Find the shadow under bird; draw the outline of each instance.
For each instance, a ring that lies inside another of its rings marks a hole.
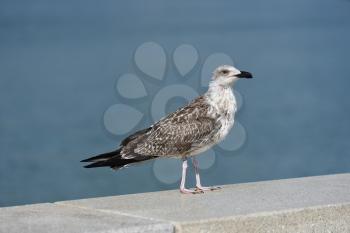
[[[215,70],[207,92],[203,95],[198,97],[187,105],[166,116],[156,123],[145,129],[138,131],[124,139],[117,150],[83,160],[80,162],[90,162],[85,168],[104,167],[110,167],[114,169],[119,169],[135,163],[158,158],[172,157],[181,158],[183,161],[180,188],[180,193],[202,193],[207,190],[214,190],[221,187],[205,187],[201,185],[198,164],[195,156],[207,150],[224,139],[234,124],[234,118],[237,107],[236,100],[232,90],[232,86],[238,79],[245,78],[252,78],[251,72],[241,71],[232,66],[224,65],[219,67]],[[188,166],[187,159],[192,157],[196,180],[196,189],[185,189],[186,171]]]

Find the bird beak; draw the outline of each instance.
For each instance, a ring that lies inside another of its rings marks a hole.
[[[236,77],[241,78],[250,78],[248,79],[253,78],[252,74],[249,72],[245,71],[241,71],[241,73],[237,75],[235,75]]]

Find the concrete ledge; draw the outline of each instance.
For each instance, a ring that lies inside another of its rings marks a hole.
[[[27,232],[39,233],[54,232],[73,232],[77,233],[82,232],[93,232],[91,233],[105,232],[173,232],[173,226],[168,223],[163,223],[160,221],[155,221],[116,213],[112,213],[85,208],[69,207],[71,206],[52,204],[38,204],[34,205],[30,205],[13,207],[0,208],[0,233],[10,233],[14,232],[18,233]]]
[[[181,195],[177,190],[169,191],[128,195],[60,202],[52,204],[31,205],[19,207],[0,208],[0,232],[125,232],[264,232],[350,232],[350,174],[333,175],[281,180],[231,185],[224,186],[222,190],[207,193],[199,195]]]
[[[184,222],[177,227],[178,232],[239,232],[252,233],[261,232],[296,233],[294,232],[305,233],[315,232],[319,233],[350,232],[350,205],[340,205],[331,206],[326,206],[287,211],[272,212],[268,214],[268,212],[257,214],[237,216],[193,222]]]

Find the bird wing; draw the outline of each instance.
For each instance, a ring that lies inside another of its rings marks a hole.
[[[208,116],[207,112],[208,110],[208,106],[203,97],[199,97],[188,105],[170,114],[161,120],[146,131],[145,131],[140,134],[136,133],[133,140],[129,140],[124,146],[121,153],[123,158],[133,158],[143,156],[175,156],[184,155],[191,150],[204,143],[205,143],[209,135],[215,132],[217,128],[217,124],[215,119]]]

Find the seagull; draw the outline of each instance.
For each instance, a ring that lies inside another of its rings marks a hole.
[[[82,162],[91,162],[84,168],[107,167],[118,169],[134,164],[158,158],[168,158],[173,157],[182,159],[182,176],[180,184],[180,192],[184,194],[192,194],[203,193],[204,191],[220,189],[220,187],[205,187],[201,185],[198,162],[195,156],[207,150],[221,141],[227,136],[234,123],[234,117],[237,110],[237,103],[233,92],[232,87],[236,81],[242,78],[252,79],[252,73],[241,71],[232,66],[226,65],[222,65],[215,69],[208,90],[205,94],[198,97],[187,105],[166,116],[149,127],[136,132],[122,140],[119,148],[111,152],[101,154],[81,161]],[[196,186],[193,190],[185,187],[186,179],[186,174],[189,158],[191,158],[195,172]]]

